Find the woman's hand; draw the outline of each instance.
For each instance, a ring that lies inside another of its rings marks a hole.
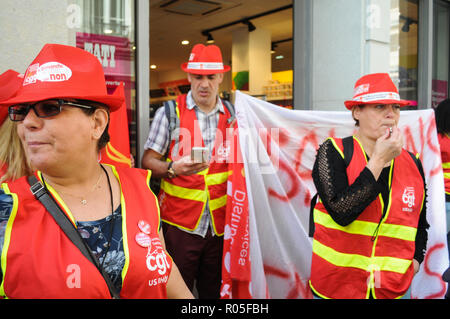
[[[388,165],[394,158],[401,154],[402,149],[403,145],[403,136],[400,131],[397,127],[393,126],[392,128],[392,133],[390,132],[390,128],[386,128],[385,134],[377,139],[372,157],[374,157],[384,163],[384,165]]]
[[[387,127],[385,134],[378,138],[375,144],[373,153],[366,167],[372,172],[376,181],[381,173],[381,172],[384,167],[389,166],[390,162],[396,157],[400,155],[402,150],[403,144],[403,136],[398,128],[394,126],[391,134],[390,128]]]
[[[419,262],[415,259],[413,259],[414,273],[414,275],[416,275],[420,268],[420,266]]]

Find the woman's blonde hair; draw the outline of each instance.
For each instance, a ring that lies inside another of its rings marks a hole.
[[[6,164],[6,171],[4,175],[0,177],[0,183],[9,180],[13,180],[32,173],[31,166],[27,158],[21,142],[18,135],[16,123],[12,122],[7,118],[1,126],[0,124],[0,167]]]

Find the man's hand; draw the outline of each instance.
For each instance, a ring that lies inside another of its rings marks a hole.
[[[209,163],[208,162],[202,163],[196,163],[192,162],[190,155],[187,155],[177,160],[172,164],[172,168],[173,168],[177,176],[180,175],[188,176],[202,171],[208,168],[209,167]]]

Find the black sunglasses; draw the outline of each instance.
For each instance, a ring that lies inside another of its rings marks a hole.
[[[61,99],[49,99],[51,100],[40,101],[33,104],[24,104],[14,105],[9,107],[9,118],[13,121],[23,121],[31,109],[33,109],[36,115],[41,118],[45,118],[49,117],[54,116],[60,113],[63,105],[71,106],[86,109],[91,109],[95,107],[77,103]]]

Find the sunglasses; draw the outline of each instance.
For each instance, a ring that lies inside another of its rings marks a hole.
[[[61,112],[63,106],[71,106],[86,109],[91,109],[95,107],[77,103],[61,99],[52,99],[50,100],[40,101],[33,104],[22,104],[10,106],[8,111],[9,117],[13,121],[23,121],[31,109],[33,109],[36,115],[40,118],[44,118],[51,117],[57,115]]]

